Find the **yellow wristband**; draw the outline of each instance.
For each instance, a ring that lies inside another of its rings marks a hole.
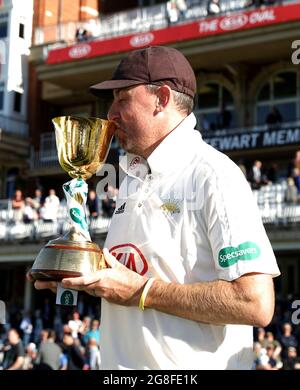
[[[139,309],[143,310],[144,312],[145,308],[144,305],[146,297],[151,286],[155,280],[155,278],[149,278],[145,285],[142,293],[140,298],[139,305]]]

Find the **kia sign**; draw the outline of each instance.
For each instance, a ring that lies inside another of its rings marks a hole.
[[[276,18],[274,9],[268,9],[270,10],[255,11],[249,14],[243,13],[237,14],[223,18],[220,22],[220,28],[225,31],[237,30],[240,29],[248,23],[253,25],[267,22],[275,20]]]
[[[154,39],[154,35],[151,33],[144,33],[146,34],[142,34],[134,36],[130,39],[130,45],[133,47],[141,47],[149,45],[153,40]]]
[[[251,12],[252,13],[240,13],[229,16],[226,16],[222,18],[217,18],[205,20],[199,23],[199,31],[203,33],[214,32],[218,34],[225,31],[225,32],[234,31],[250,28],[256,26],[260,26],[265,25],[276,22],[282,22],[276,13],[276,8],[264,10]]]
[[[247,24],[248,20],[248,16],[245,14],[237,14],[239,15],[235,15],[227,17],[221,20],[220,24],[220,28],[223,30],[228,31],[240,29],[242,27]]]
[[[82,44],[84,45],[80,45],[72,47],[69,51],[69,56],[74,59],[82,58],[87,56],[91,51],[91,46],[88,44]]]

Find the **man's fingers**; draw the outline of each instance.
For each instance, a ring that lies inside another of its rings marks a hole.
[[[80,277],[70,278],[66,278],[61,281],[61,283],[62,287],[67,288],[73,288],[79,290],[84,290],[86,286],[91,285],[89,284],[97,282],[101,279],[98,272],[95,273],[91,274]]]
[[[100,295],[101,290],[97,284],[98,283],[93,283],[91,284],[87,286],[86,285],[85,292],[95,297],[101,297],[101,293]]]
[[[31,274],[31,270],[29,270],[26,274],[26,279],[31,282],[35,281],[34,280],[34,279]]]
[[[103,250],[103,254],[107,263],[108,264],[110,268],[116,268],[121,266],[120,262],[111,254],[107,248],[104,248]]]
[[[51,281],[46,281],[36,280],[34,284],[35,288],[39,290],[45,289],[49,289],[55,293],[56,293],[57,287],[57,282]]]

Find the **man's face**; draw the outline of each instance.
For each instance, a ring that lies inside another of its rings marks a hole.
[[[18,343],[20,339],[16,331],[12,330],[10,330],[8,334],[8,339],[11,344],[14,345]]]
[[[149,92],[144,84],[138,86],[116,90],[114,90],[114,99],[108,113],[108,119],[113,121],[116,125],[117,129],[115,134],[121,147],[128,152],[134,153],[144,157],[147,156],[147,149],[153,145],[157,140],[157,133],[154,124],[157,96]]]

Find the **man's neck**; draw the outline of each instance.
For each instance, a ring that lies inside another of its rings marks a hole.
[[[147,159],[152,153],[167,136],[178,127],[181,123],[186,117],[187,116],[178,115],[174,115],[168,123],[168,125],[161,126],[157,133],[158,133],[158,136],[156,141],[151,145],[143,151],[143,155],[140,156],[144,158],[145,159]]]

